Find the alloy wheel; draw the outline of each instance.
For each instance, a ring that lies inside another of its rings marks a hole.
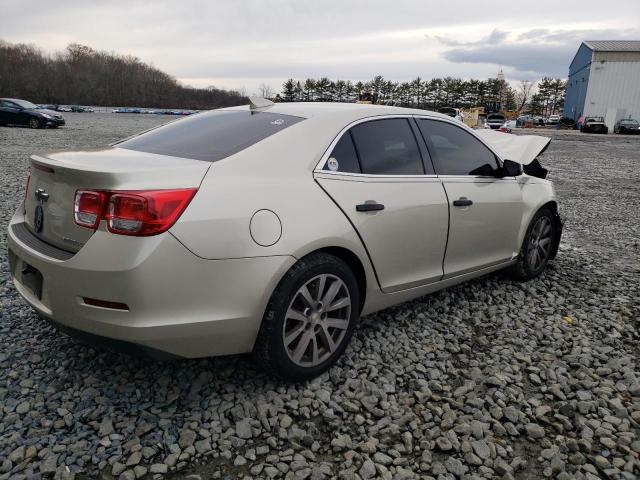
[[[40,126],[40,121],[35,118],[31,118],[29,122],[29,124],[30,128],[35,129],[39,128]]]
[[[283,325],[283,340],[286,352],[291,361],[302,367],[314,367],[326,361],[340,346],[347,332],[349,325],[352,305],[350,293],[346,285],[339,277],[329,274],[324,274],[313,277],[298,289],[288,307]]]
[[[544,265],[548,259],[550,254],[552,242],[552,236],[553,230],[550,218],[546,216],[540,216],[536,222],[531,232],[529,240],[528,257],[528,262],[529,268],[535,271],[539,270]]]

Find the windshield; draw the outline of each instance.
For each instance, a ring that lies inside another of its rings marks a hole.
[[[299,117],[268,112],[255,112],[248,110],[215,110],[193,115],[185,119],[165,125],[114,145],[121,148],[151,153],[214,162],[235,154],[304,119]]]
[[[622,123],[620,124],[625,125],[636,126],[640,125],[637,120],[624,120],[620,122]]]
[[[26,109],[37,109],[38,107],[34,104],[30,102],[24,100],[20,100],[16,99],[18,100],[12,100],[13,102]]]
[[[592,117],[588,119],[587,118],[587,122],[604,122],[604,118],[602,117]]]

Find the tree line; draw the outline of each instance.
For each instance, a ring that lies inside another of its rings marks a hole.
[[[393,82],[378,74],[369,82],[342,80],[332,80],[325,77],[318,79],[308,78],[302,81],[291,78],[284,82],[280,96],[283,101],[320,101],[355,102],[364,91],[377,95],[377,103],[387,104],[420,109],[437,110],[443,107],[466,108],[483,106],[488,102],[500,102],[504,109],[546,116],[560,112],[563,106],[566,86],[566,82],[562,79],[546,77],[537,82],[522,81],[515,88],[503,79],[493,78],[482,80],[447,77],[424,80],[419,77],[409,82]]]
[[[213,88],[194,88],[182,85],[173,77],[133,56],[97,51],[87,45],[69,44],[65,51],[48,56],[35,46],[23,44],[12,44],[0,40],[0,96],[25,99],[35,103],[73,105],[116,106],[205,109],[245,104],[248,100],[237,92]]]

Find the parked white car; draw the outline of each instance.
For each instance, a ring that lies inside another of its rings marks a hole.
[[[537,277],[556,255],[562,227],[553,187],[536,158],[551,140],[543,137],[507,135],[487,130],[477,132],[443,114],[386,106],[321,103],[272,103],[255,100],[253,105],[205,112],[146,132],[104,149],[33,155],[24,201],[7,228],[10,269],[16,289],[37,311],[67,333],[104,346],[141,351],[151,356],[198,357],[253,352],[263,367],[289,380],[309,379],[330,367],[345,350],[359,317],[496,270],[507,269],[519,280]]]
[[[439,109],[439,112],[457,120],[462,123],[464,123],[464,115],[461,109],[450,107],[443,107]]]

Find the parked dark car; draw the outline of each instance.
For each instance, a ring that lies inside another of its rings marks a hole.
[[[619,134],[640,134],[640,124],[637,120],[631,119],[620,119],[614,126],[614,133]]]
[[[596,116],[594,117],[589,117],[585,118],[584,123],[580,127],[580,131],[584,133],[589,133],[608,134],[608,128],[604,122],[604,118],[600,116]]]
[[[562,117],[555,127],[558,129],[568,129],[572,130],[576,128],[576,124],[575,120],[569,117]]]
[[[0,125],[25,125],[31,128],[40,128],[49,127],[56,128],[65,124],[64,116],[54,111],[40,108],[36,105],[30,102],[24,100],[7,98],[0,98]]]

